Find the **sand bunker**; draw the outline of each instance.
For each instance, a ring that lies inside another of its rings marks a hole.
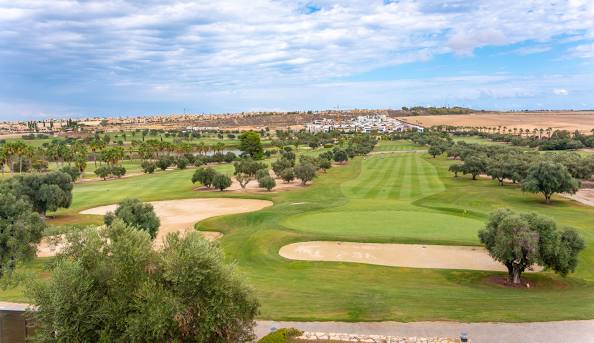
[[[155,242],[156,246],[161,246],[164,237],[169,233],[174,232],[185,233],[194,230],[194,224],[200,221],[211,217],[224,215],[250,212],[257,211],[274,204],[270,201],[251,199],[245,199],[217,198],[213,199],[188,199],[151,202],[157,215],[160,219],[161,223]],[[60,250],[60,246],[56,249],[50,243],[51,238],[45,238],[38,246],[38,256],[42,257],[53,256]],[[81,214],[104,215],[108,212],[116,210],[117,206],[114,204],[90,209],[80,212]],[[223,235],[217,232],[202,232],[203,236],[210,240],[215,240]]]
[[[285,246],[280,249],[279,254],[288,259],[310,261],[325,261],[362,263],[378,265],[418,268],[451,269],[484,270],[495,271],[506,271],[505,267],[491,258],[483,247],[459,246],[427,245],[340,242],[313,241],[296,243]]]

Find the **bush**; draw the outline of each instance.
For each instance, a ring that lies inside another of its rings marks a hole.
[[[168,157],[162,157],[156,162],[157,167],[164,171],[171,166],[172,162],[170,158]]]
[[[144,173],[153,174],[156,168],[156,164],[153,162],[147,161],[145,161],[141,163],[141,168],[142,168]]]
[[[285,182],[288,183],[292,182],[295,178],[294,168],[288,168],[286,169],[281,171],[280,174],[281,179]]]
[[[260,180],[262,178],[268,176],[270,176],[268,169],[260,169],[258,170],[257,170],[255,175],[256,179]]]
[[[198,182],[209,188],[212,186],[214,177],[218,174],[217,173],[213,168],[209,167],[203,168],[205,167],[202,167],[197,169],[194,173],[192,177],[192,182],[194,183]]]
[[[34,160],[36,161],[32,162],[32,167],[35,171],[40,172],[44,172],[48,170],[48,162],[44,160]]]
[[[111,173],[111,169],[109,166],[105,166],[105,165],[97,168],[94,173],[99,177],[103,178],[105,181],[107,178]]]
[[[263,178],[258,179],[259,185],[259,187],[267,189],[267,191],[271,191],[276,185],[276,183],[274,179],[272,177],[268,176],[261,177]]]
[[[79,169],[73,166],[65,166],[60,169],[60,171],[61,171],[69,175],[70,175],[71,178],[74,183],[81,175],[81,173]]]
[[[287,342],[287,338],[296,337],[300,336],[303,332],[297,329],[293,328],[282,328],[267,335],[258,341],[258,343],[283,343]]]
[[[184,157],[179,157],[176,161],[176,165],[178,169],[186,169],[186,168],[189,163],[189,161]]]
[[[231,186],[232,182],[231,178],[225,175],[221,174],[216,174],[213,179],[212,182],[212,186],[221,191]]]
[[[112,175],[118,177],[116,178],[120,178],[126,174],[126,170],[125,167],[121,166],[114,166],[112,167],[111,168],[111,173]]]

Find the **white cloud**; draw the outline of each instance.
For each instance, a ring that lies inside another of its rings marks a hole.
[[[31,73],[46,80],[49,87],[62,83],[74,89],[80,80],[113,88],[128,87],[173,96],[175,91],[182,89],[192,94],[256,88],[260,89],[306,87],[312,84],[327,84],[331,80],[392,65],[429,60],[441,54],[471,55],[478,47],[523,44],[515,53],[523,55],[547,51],[556,39],[575,37],[586,40],[594,37],[594,1],[582,0],[519,1],[515,0],[477,0],[472,2],[457,0],[403,0],[386,4],[380,0],[319,0],[314,3],[320,10],[310,13],[304,10],[309,0],[221,0],[217,1],[195,0],[88,0],[32,0],[24,1],[0,0],[0,66],[20,80],[30,79]],[[583,44],[570,51],[571,57],[594,58],[594,45]],[[503,92],[484,87],[475,91],[466,89],[465,94],[497,95]],[[532,92],[521,87],[508,91],[520,95]]]
[[[557,89],[553,89],[553,94],[560,96],[565,96],[569,94],[569,91],[565,89],[561,88],[555,88]]]

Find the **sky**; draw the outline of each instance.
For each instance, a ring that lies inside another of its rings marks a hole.
[[[594,1],[590,0],[399,0],[346,0],[342,1],[234,0],[199,1],[121,0],[0,0],[0,120],[30,120],[51,117],[112,116],[178,113],[218,113],[252,111],[277,111],[366,108],[399,108],[403,106],[464,106],[479,109],[511,110],[534,109],[594,109]]]

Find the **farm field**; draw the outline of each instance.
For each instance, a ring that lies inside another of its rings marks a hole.
[[[537,195],[523,193],[515,186],[500,187],[490,180],[471,181],[469,177],[454,178],[446,171],[451,162],[444,157],[434,159],[426,153],[403,153],[354,159],[344,166],[330,170],[316,179],[313,185],[298,191],[259,194],[195,192],[190,181],[192,170],[179,170],[105,182],[93,182],[75,185],[73,207],[58,212],[52,222],[56,224],[98,223],[101,217],[77,214],[81,209],[110,204],[132,195],[146,201],[204,197],[238,197],[271,200],[276,204],[259,212],[208,219],[198,224],[198,229],[225,233],[219,242],[229,262],[234,262],[253,288],[262,303],[260,318],[279,320],[332,320],[355,321],[390,320],[406,321],[433,320],[482,321],[538,321],[572,319],[593,319],[594,309],[594,209],[560,197],[551,205],[545,205]],[[337,240],[358,242],[463,245],[479,245],[477,231],[482,228],[489,212],[500,207],[509,207],[519,211],[534,211],[552,217],[560,224],[575,226],[587,241],[587,249],[582,252],[577,272],[564,279],[548,272],[525,275],[535,287],[530,289],[505,288],[489,282],[489,277],[504,274],[494,272],[387,267],[352,263],[291,261],[278,256],[279,249],[287,244],[304,241]],[[0,300],[27,301],[21,290],[0,291]],[[411,142],[381,142],[378,149],[395,149]],[[27,266],[42,277],[44,260],[39,259]],[[231,165],[219,165],[220,171],[231,173]]]
[[[444,125],[474,127],[506,127],[509,129],[517,128],[528,129],[541,128],[545,129],[549,128],[561,130],[575,131],[576,130],[589,134],[594,127],[594,112],[587,112],[548,112],[536,113],[532,112],[520,113],[488,113],[486,114],[476,113],[465,115],[435,115],[402,117],[401,119],[411,123],[429,127],[437,125]]]

